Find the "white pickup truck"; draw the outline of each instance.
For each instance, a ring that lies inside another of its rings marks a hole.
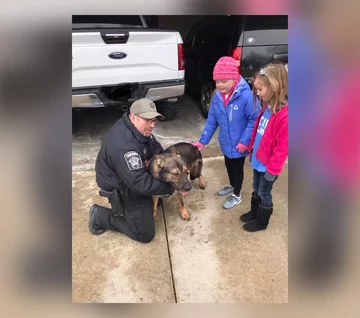
[[[183,48],[183,41],[178,31],[161,30],[148,28],[144,16],[73,16],[72,33],[72,106],[74,111],[84,108],[104,107],[111,106],[127,111],[134,100],[145,97],[155,101],[159,112],[163,114],[166,120],[175,119],[177,111],[177,97],[183,95],[185,85],[184,80],[185,66]]]

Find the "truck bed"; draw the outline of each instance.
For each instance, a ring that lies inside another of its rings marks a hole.
[[[94,87],[108,85],[116,85],[130,83],[153,82],[171,80],[184,79],[184,71],[178,71],[178,44],[183,43],[180,34],[175,31],[168,31],[148,29],[120,29],[113,28],[109,29],[101,29],[97,30],[91,29],[82,29],[73,30],[72,35],[72,88]]]

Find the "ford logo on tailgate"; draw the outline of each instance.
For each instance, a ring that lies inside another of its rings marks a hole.
[[[108,56],[113,59],[122,59],[126,57],[127,55],[126,53],[120,52],[114,52],[108,55]]]

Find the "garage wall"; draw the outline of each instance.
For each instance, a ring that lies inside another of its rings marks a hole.
[[[158,27],[161,28],[173,29],[177,31],[181,34],[183,41],[185,41],[185,39],[188,33],[194,24],[204,17],[204,16],[189,15],[183,16],[179,15],[175,15],[173,16],[157,16]]]

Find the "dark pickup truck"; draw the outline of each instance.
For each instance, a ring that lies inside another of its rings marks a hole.
[[[273,61],[279,61],[288,64],[288,16],[272,16],[207,16],[192,27],[184,43],[185,67],[185,86],[186,92],[198,100],[203,114],[205,118],[207,117],[211,94],[215,88],[215,84],[212,78],[212,73],[214,65],[221,56],[231,56],[239,62],[239,72],[248,82],[251,86],[253,74],[266,64]]]

